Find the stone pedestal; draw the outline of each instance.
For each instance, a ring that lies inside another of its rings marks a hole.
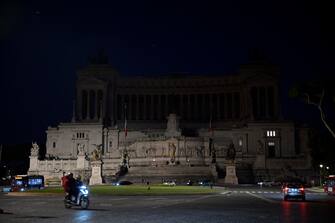
[[[238,179],[236,175],[236,166],[233,164],[229,164],[227,165],[226,166],[226,175],[224,179],[224,183],[226,184],[230,184],[237,185],[238,183]]]
[[[91,164],[92,171],[91,176],[89,183],[89,185],[93,185],[102,184],[101,170],[102,166],[102,161],[92,161]]]
[[[213,164],[209,167],[211,168],[211,172],[216,182],[217,178],[218,180],[218,175],[216,166],[217,165]]]
[[[253,168],[256,169],[264,169],[266,168],[265,161],[265,155],[263,154],[258,154],[256,157],[255,161],[253,165]]]
[[[165,136],[170,137],[177,137],[181,136],[181,132],[179,128],[179,116],[178,118],[176,114],[169,114],[169,116],[167,118],[167,128],[165,134]]]
[[[38,156],[30,156],[29,159],[30,157],[29,171],[37,171],[38,169]]]
[[[85,157],[85,155],[78,155],[77,158],[77,169],[81,170],[84,169],[85,169],[85,162],[88,162]]]

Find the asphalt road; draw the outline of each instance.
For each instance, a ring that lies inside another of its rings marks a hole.
[[[143,222],[148,223],[155,222],[190,222],[195,223],[202,222],[244,222],[248,223],[259,222],[285,222],[289,223],[306,222],[334,222],[335,216],[335,196],[329,196],[323,193],[317,193],[307,192],[305,202],[292,200],[287,202],[282,200],[282,195],[279,188],[252,188],[236,187],[223,190],[218,194],[213,195],[181,196],[92,196],[89,210],[82,210],[78,208],[65,209],[63,203],[63,197],[55,195],[33,196],[27,196],[23,193],[10,195],[0,194],[0,208],[4,210],[4,214],[0,214],[0,222],[4,222],[8,223],[13,222],[17,223],[22,222],[60,222],[64,223],[69,222],[113,222],[122,223]]]

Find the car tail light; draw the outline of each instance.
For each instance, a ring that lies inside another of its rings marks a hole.
[[[304,190],[304,188],[302,187],[298,189],[303,192]]]
[[[288,187],[285,187],[284,190],[286,193],[288,191]]]

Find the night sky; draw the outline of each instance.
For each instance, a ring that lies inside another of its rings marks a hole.
[[[261,50],[271,62],[279,65],[281,70],[283,105],[285,117],[310,124],[312,118],[318,122],[319,117],[316,109],[305,105],[296,100],[287,99],[288,87],[299,80],[331,77],[334,72],[334,36],[331,32],[334,26],[329,5],[318,5],[317,0],[311,4],[301,1],[226,1],[220,4],[209,1],[151,1],[86,1],[19,1],[11,0],[0,3],[0,139],[0,143],[18,143],[36,141],[45,143],[45,131],[49,125],[55,126],[60,122],[65,122],[71,119],[75,87],[76,69],[88,65],[88,58],[95,55],[102,47],[109,56],[109,62],[123,75],[136,75],[143,74],[158,75],[170,73],[185,72],[197,74],[229,74],[236,73],[239,65],[247,62],[249,49],[256,48]],[[304,108],[304,115],[299,114]]]

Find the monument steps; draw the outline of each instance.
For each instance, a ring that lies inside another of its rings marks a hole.
[[[128,169],[128,173],[124,176],[122,180],[127,180],[131,181],[135,183],[146,182],[146,181],[162,183],[162,181],[167,180],[172,180],[180,182],[186,182],[191,179],[194,180],[209,179],[213,179],[213,176],[210,167],[206,166],[172,166],[168,165],[166,166],[162,166],[140,167],[133,166]]]

